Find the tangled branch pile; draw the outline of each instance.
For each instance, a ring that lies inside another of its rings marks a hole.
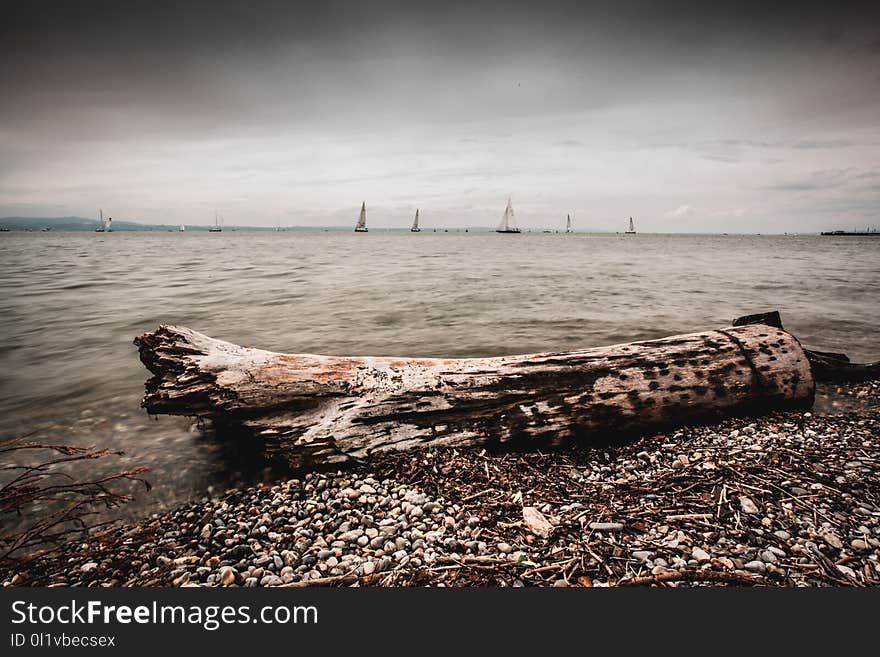
[[[78,480],[63,469],[77,462],[85,462],[123,454],[106,449],[32,442],[20,438],[0,446],[0,461],[18,464],[0,466],[0,470],[8,480],[0,486],[0,518],[4,519],[3,527],[14,526],[9,517],[16,516],[16,520],[25,519],[24,528],[0,533],[0,565],[8,565],[35,552],[43,552],[89,530],[87,519],[102,509],[113,509],[129,501],[132,496],[115,491],[112,485],[123,480],[138,481],[149,490],[150,484],[141,476],[149,470],[141,467],[126,470],[94,479]],[[25,461],[32,461],[30,465],[19,464]]]

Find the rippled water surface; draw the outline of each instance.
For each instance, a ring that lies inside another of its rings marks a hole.
[[[28,433],[40,439],[125,449],[125,465],[148,465],[155,488],[128,511],[135,514],[172,504],[226,481],[242,465],[187,418],[150,418],[138,407],[148,373],[139,362],[132,338],[163,323],[183,324],[220,339],[271,350],[352,355],[472,356],[580,348],[719,327],[739,315],[771,309],[781,309],[786,326],[807,345],[847,353],[855,360],[877,359],[880,349],[875,339],[880,310],[880,238],[828,238],[809,236],[716,236],[450,233],[230,232],[219,233],[7,233],[0,238],[0,441]]]

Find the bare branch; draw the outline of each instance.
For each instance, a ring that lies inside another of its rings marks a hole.
[[[32,442],[22,437],[0,446],[0,457],[35,458],[39,461],[32,465],[13,464],[2,467],[3,471],[20,471],[14,478],[0,486],[0,517],[7,515],[24,516],[36,504],[51,509],[34,517],[26,528],[0,535],[0,565],[20,560],[19,553],[26,549],[36,549],[43,553],[56,547],[62,542],[102,524],[89,524],[86,520],[101,511],[119,507],[132,499],[131,495],[114,490],[113,485],[125,481],[142,483],[148,491],[152,486],[143,477],[149,470],[143,467],[132,468],[94,479],[79,481],[69,473],[57,470],[61,466],[113,456],[122,456],[122,452],[90,447]]]

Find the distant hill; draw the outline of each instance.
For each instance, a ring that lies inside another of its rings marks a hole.
[[[72,216],[66,217],[36,218],[32,217],[8,217],[0,218],[0,228],[15,231],[29,231],[38,232],[48,228],[54,231],[65,232],[94,231],[98,226],[99,220]],[[135,231],[144,232],[157,231],[161,232],[170,231],[175,232],[179,230],[179,224],[148,224],[114,219],[112,223],[112,231]],[[280,229],[284,231],[352,231],[354,226],[291,226]],[[224,225],[223,231],[276,231],[275,227],[264,227]],[[466,228],[441,228],[423,227],[422,232],[463,232]],[[208,231],[209,225],[194,225],[186,224],[184,229],[188,232]],[[371,232],[388,232],[409,231],[409,228],[392,228],[372,227]],[[468,227],[469,232],[487,232],[495,229],[484,227]]]
[[[42,218],[20,217],[5,217],[0,219],[0,227],[12,230],[41,230],[50,226],[53,230],[94,230],[98,225],[98,221],[79,217]]]
[[[72,216],[72,217],[39,218],[29,217],[8,217],[0,218],[0,228],[7,228],[11,230],[25,230],[38,231],[48,228],[59,231],[94,231],[99,225],[98,220]],[[153,225],[121,220],[114,220],[111,227],[115,231],[147,231],[178,230],[178,225]],[[191,230],[199,230],[200,227],[192,226]],[[208,225],[202,229],[207,230]]]
[[[45,218],[23,217],[5,217],[0,219],[0,228],[18,231],[40,231],[48,228],[54,231],[94,231],[99,225],[98,220],[79,217],[59,217]],[[179,224],[145,224],[131,221],[119,220],[112,220],[112,231],[179,231]],[[224,231],[275,231],[274,227],[233,226],[223,226]],[[185,225],[186,231],[208,231],[210,225],[190,225]],[[283,230],[316,230],[322,227],[296,227]],[[343,229],[340,227],[327,227],[328,230]]]

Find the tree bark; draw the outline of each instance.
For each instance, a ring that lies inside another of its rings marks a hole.
[[[268,456],[281,457],[295,467],[356,461],[376,452],[426,446],[514,444],[519,447],[543,448],[567,439],[604,440],[613,433],[672,426],[712,416],[786,408],[809,408],[814,400],[814,382],[809,362],[797,339],[778,328],[758,324],[571,352],[465,359],[349,357],[275,353],[219,341],[184,327],[164,326],[135,340],[142,361],[155,376],[148,380],[142,406],[152,413],[203,416],[244,430],[261,441]]]
[[[827,352],[810,349],[804,349],[811,366],[815,380],[823,382],[855,382],[876,379],[880,378],[880,362],[864,363],[852,363],[846,354],[833,352]],[[781,317],[779,311],[772,311],[739,317],[733,321],[733,326],[740,326],[752,324],[763,324],[782,329]]]

